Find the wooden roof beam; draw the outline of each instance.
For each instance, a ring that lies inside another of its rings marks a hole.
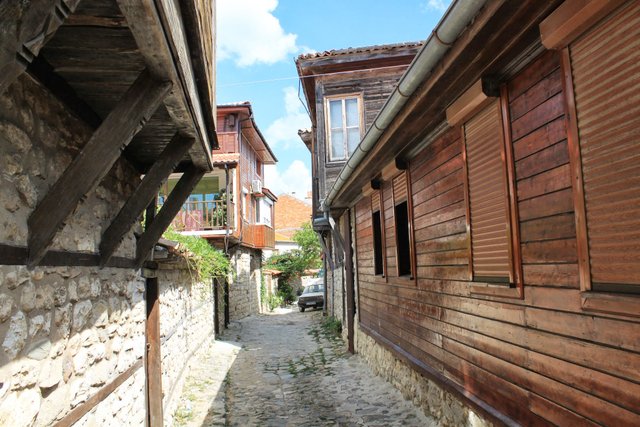
[[[217,147],[215,129],[211,129],[212,123],[204,118],[202,105],[195,80],[193,67],[181,14],[176,2],[172,0],[117,0],[118,5],[124,15],[138,47],[148,69],[161,78],[174,83],[173,89],[164,102],[169,114],[181,133],[195,138],[199,143],[192,146],[190,152],[191,161],[202,169],[212,170],[211,149]],[[195,27],[189,31],[196,31]]]
[[[6,1],[0,3],[0,93],[4,92],[8,86],[12,83],[25,71],[27,67],[38,55],[41,49],[65,20],[76,8],[80,0],[33,0],[28,2],[18,1]]]
[[[185,172],[167,198],[161,209],[138,240],[136,251],[136,267],[141,267],[164,232],[168,227],[178,212],[206,171],[197,167],[196,165],[191,165],[189,169]]]
[[[176,134],[141,181],[134,192],[129,198],[111,224],[103,234],[99,248],[101,257],[100,262],[101,268],[107,264],[117,249],[126,233],[130,230],[142,212],[153,200],[157,195],[162,184],[176,168],[180,161],[194,143],[195,139]]]
[[[98,185],[120,156],[122,151],[153,114],[171,88],[171,83],[156,80],[146,69],[140,75],[94,133],[78,155],[71,163],[34,210],[28,220],[29,236],[28,240],[29,254],[28,265],[31,269],[42,259],[58,231],[64,227],[65,223],[82,199]]]

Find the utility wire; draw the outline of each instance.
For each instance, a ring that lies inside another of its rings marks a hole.
[[[313,74],[304,76],[286,77],[240,82],[224,84],[216,86],[219,88],[233,87],[249,85],[253,84],[268,83],[282,81],[294,80],[311,78],[334,75],[340,75],[352,73],[372,72],[378,70],[401,68],[407,68],[408,64],[403,65],[399,65],[370,68],[334,72]]]

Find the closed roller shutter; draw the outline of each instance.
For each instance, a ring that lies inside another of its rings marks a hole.
[[[502,282],[512,281],[511,268],[508,203],[508,196],[506,184],[506,171],[504,161],[504,143],[501,114],[499,102],[495,101],[464,124],[468,178],[473,268],[474,279]]]
[[[407,181],[406,172],[403,172],[399,175],[393,179],[393,190],[394,202],[396,205],[399,203],[407,200]]]
[[[380,210],[380,192],[378,191],[374,191],[371,196],[371,210],[374,212]]]
[[[592,284],[640,284],[640,2],[632,1],[588,32],[570,46],[585,198],[587,231]]]

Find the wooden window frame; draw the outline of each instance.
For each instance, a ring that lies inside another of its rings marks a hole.
[[[503,143],[501,147],[501,154],[504,164],[504,175],[507,201],[506,205],[508,222],[507,227],[509,246],[510,276],[508,286],[489,282],[483,283],[474,283],[471,288],[471,295],[483,295],[503,298],[524,299],[524,290],[519,225],[519,217],[516,188],[515,166],[511,133],[511,122],[510,117],[507,84],[501,84],[499,91],[499,101],[501,115],[503,139]],[[462,123],[461,132],[462,156],[463,156],[464,192],[466,212],[466,228],[469,258],[468,264],[469,268],[469,280],[474,282],[471,215],[466,146],[464,123]],[[473,114],[477,113],[492,101],[487,97],[488,101],[478,102],[473,110]],[[469,119],[472,113],[467,111],[465,122]]]
[[[582,310],[589,312],[598,312],[635,317],[640,317],[640,298],[636,295],[604,291],[595,291],[592,286],[586,215],[584,184],[582,172],[582,163],[579,140],[579,132],[570,54],[569,47],[561,49],[561,65],[563,77],[563,86],[565,106],[567,112],[565,119],[567,130],[567,140],[569,152],[571,175],[575,214],[577,248],[580,288],[580,299]]]
[[[325,123],[326,145],[326,162],[329,164],[343,163],[347,161],[353,153],[350,153],[348,149],[348,141],[347,137],[345,101],[349,99],[357,99],[360,137],[361,139],[364,132],[364,112],[363,97],[361,93],[351,93],[349,94],[343,94],[325,97],[324,107],[325,109]],[[343,118],[342,129],[344,138],[345,158],[333,159],[331,155],[332,149],[331,132],[330,101],[342,100],[342,106]]]
[[[413,205],[413,196],[411,190],[411,181],[408,167],[404,166],[406,168],[398,173],[391,176],[390,180],[392,189],[392,211],[394,228],[396,237],[395,240],[396,264],[396,274],[398,279],[409,281],[412,281],[417,284],[416,257],[414,229],[413,216],[414,218]],[[397,230],[395,228],[397,227],[396,214],[396,197],[393,184],[393,180],[403,174],[405,174],[405,180],[407,196],[407,216],[409,240],[410,275],[400,275],[398,260],[399,254]],[[393,164],[397,169],[398,162],[394,161]],[[389,169],[387,166],[385,169]]]
[[[373,215],[377,212],[379,212],[380,222],[380,233],[381,245],[380,249],[382,262],[382,274],[375,274],[375,235],[373,236],[374,240],[374,273],[376,277],[380,277],[386,280],[388,275],[387,265],[386,246],[385,218],[384,213],[384,205],[383,194],[382,189],[372,191],[378,193],[379,201],[379,205],[375,207],[373,205],[373,201],[371,201],[372,233],[374,225],[373,220]]]

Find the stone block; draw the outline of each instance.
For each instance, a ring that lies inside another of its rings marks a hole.
[[[65,304],[67,299],[67,294],[68,294],[66,286],[55,283],[54,285],[53,296],[54,306],[59,307]]]
[[[2,345],[5,353],[8,359],[12,360],[21,352],[25,345],[28,336],[27,321],[23,312],[19,311],[11,317],[9,328],[6,334]]]
[[[46,284],[44,285],[40,285],[36,287],[35,298],[35,308],[47,310],[51,309],[54,305],[54,288],[50,285]]]
[[[35,342],[30,345],[26,353],[28,358],[35,360],[42,360],[49,357],[52,345],[50,339],[44,339]]]
[[[36,289],[34,284],[29,281],[23,287],[22,285],[20,304],[21,309],[25,312],[29,312],[36,308]]]
[[[56,328],[55,332],[54,337],[59,338],[65,339],[69,337],[70,331],[71,319],[71,315],[72,305],[69,303],[55,309],[54,318],[54,324]]]
[[[92,304],[90,300],[85,300],[79,302],[75,304],[73,310],[72,331],[77,332],[81,330],[86,324],[90,313],[92,308]]]
[[[8,294],[2,293],[0,296],[0,323],[7,321],[10,317],[13,309],[14,302],[12,297]],[[0,279],[1,281],[1,276]]]
[[[109,308],[106,302],[102,301],[97,301],[93,306],[91,315],[91,319],[90,323],[95,327],[102,328],[106,327],[109,321],[109,316],[108,314]]]
[[[41,401],[40,393],[34,390],[23,390],[25,391],[10,393],[0,404],[0,425],[7,426],[32,425],[40,409]]]

